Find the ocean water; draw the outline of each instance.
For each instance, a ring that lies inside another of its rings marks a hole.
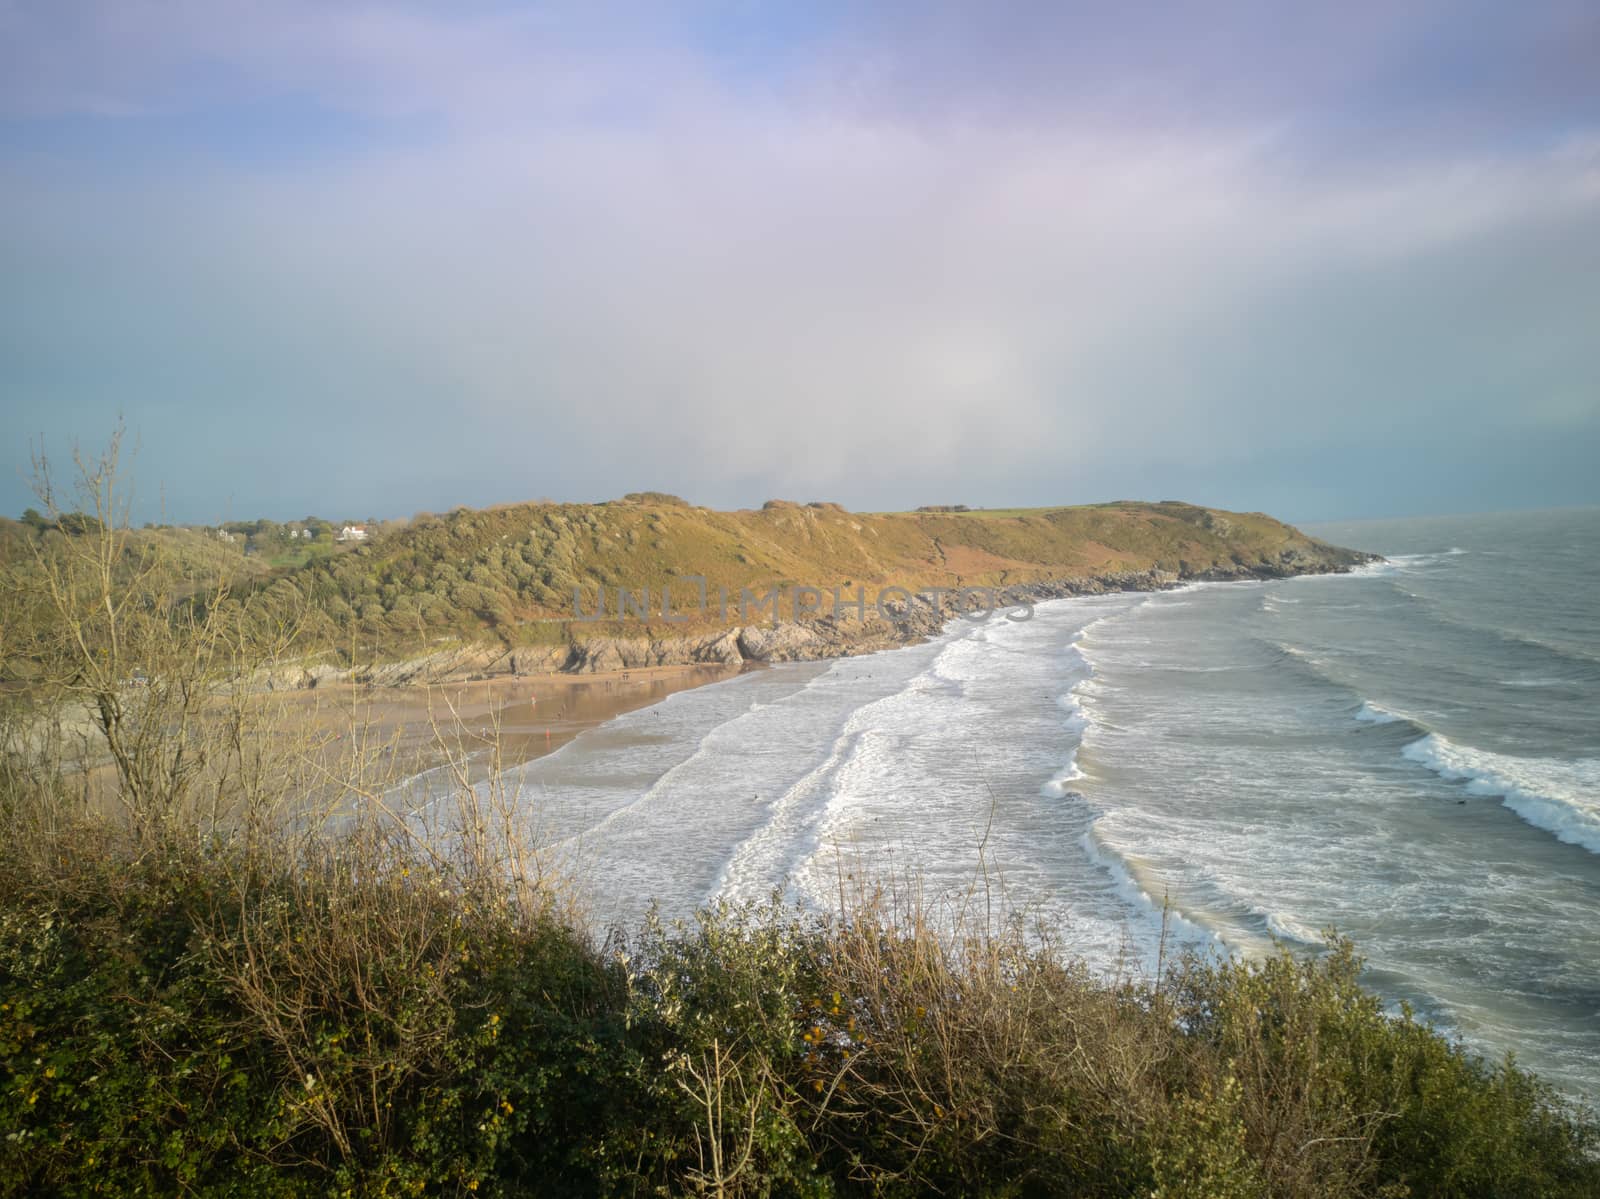
[[[1152,961],[1166,914],[1169,940],[1251,955],[1281,944],[1314,953],[1327,927],[1354,937],[1369,962],[1369,982],[1490,1055],[1510,1051],[1574,1095],[1600,1100],[1600,509],[1312,526],[1318,536],[1389,557],[1353,574],[1054,601],[1028,621],[957,622],[931,643],[859,658],[757,670],[629,714],[520,769],[519,797],[540,841],[589,889],[597,921],[632,925],[653,901],[674,916],[719,895],[760,899],[780,887],[793,901],[828,906],[847,872],[917,879],[924,893],[1021,911],[1104,970]]]

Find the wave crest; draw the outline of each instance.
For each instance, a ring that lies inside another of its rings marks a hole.
[[[1501,798],[1504,805],[1528,823],[1555,835],[1558,840],[1579,846],[1592,853],[1600,853],[1600,759],[1556,760],[1504,755],[1457,744],[1434,732],[1404,746],[1402,756],[1423,766],[1446,780],[1463,783],[1469,794]]]
[[[1409,718],[1369,701],[1363,701],[1355,714],[1355,719],[1360,722],[1379,725],[1396,723],[1408,720]]]

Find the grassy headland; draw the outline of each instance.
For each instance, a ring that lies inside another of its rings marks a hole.
[[[771,501],[759,510],[712,511],[654,492],[601,504],[524,504],[416,517],[375,530],[371,542],[280,569],[180,529],[134,532],[132,544],[162,542],[161,551],[191,572],[231,570],[235,594],[248,594],[255,609],[295,624],[301,670],[285,672],[283,682],[351,678],[390,682],[719,661],[830,656],[923,637],[952,613],[951,600],[919,605],[904,623],[882,621],[873,604],[886,589],[994,588],[1035,599],[1111,588],[1148,587],[1179,579],[1259,577],[1347,568],[1365,556],[1323,543],[1265,515],[1232,513],[1175,502],[1126,502],[1036,510],[860,514],[830,504]],[[10,524],[0,535],[9,557],[25,556],[28,542],[71,535]],[[650,596],[648,616],[618,619],[618,592]],[[792,588],[815,587],[826,597],[819,611],[796,613]],[[777,607],[745,616],[738,608],[740,594],[761,597],[777,589]],[[791,626],[782,636],[726,637],[729,630],[774,622]],[[864,621],[835,611],[835,588],[845,604],[864,592],[869,607]],[[702,610],[685,576],[703,578],[708,601]],[[677,620],[662,620],[661,597],[670,586]]]
[[[412,644],[418,633],[498,638],[508,646],[551,638],[574,613],[575,587],[591,606],[597,588],[649,588],[653,596],[682,576],[699,575],[712,593],[803,586],[935,587],[1002,586],[1156,570],[1188,578],[1210,572],[1277,571],[1346,565],[1360,561],[1264,515],[1225,513],[1178,503],[1122,503],[1016,512],[856,514],[830,504],[769,503],[761,509],[718,512],[655,495],[595,505],[519,505],[422,517],[385,531],[374,543],[280,579],[271,586],[311,595],[336,628],[393,649]]]

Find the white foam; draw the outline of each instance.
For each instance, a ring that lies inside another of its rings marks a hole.
[[[1271,933],[1278,939],[1293,941],[1309,946],[1317,946],[1323,944],[1323,938],[1316,930],[1284,913],[1262,908],[1256,908],[1257,913],[1261,916]]]
[[[1154,899],[1147,884],[1138,877],[1142,870],[1130,855],[1125,855],[1103,841],[1092,826],[1079,841],[1087,856],[1111,876],[1115,892],[1135,912],[1143,917],[1147,928],[1157,940],[1164,933],[1169,940],[1196,946],[1226,944],[1220,935],[1205,929],[1179,913],[1167,893],[1159,903]]]
[[[1087,776],[1076,763],[1076,751],[1074,750],[1068,760],[1067,764],[1055,773],[1040,789],[1041,795],[1048,798],[1063,798],[1071,791],[1069,784],[1083,779]]]
[[[1288,644],[1273,642],[1274,646],[1285,655],[1307,663],[1315,668],[1327,667],[1328,663],[1326,658]]]
[[[1094,720],[1081,702],[1081,692],[1095,677],[1095,667],[1080,645],[1087,627],[1074,634],[1064,656],[1068,659],[1069,668],[1080,677],[1071,689],[1057,698],[1057,703],[1067,714],[1063,724],[1066,731],[1075,737],[1075,742],[1064,763],[1040,788],[1040,794],[1047,798],[1062,798],[1071,792],[1070,784],[1080,781],[1087,777],[1077,762],[1077,755]]]
[[[1370,577],[1379,577],[1393,574],[1402,568],[1402,564],[1391,558],[1382,558],[1377,561],[1353,566],[1344,571],[1325,574],[1311,574],[1295,576],[1288,581],[1294,584],[1302,585],[1308,582],[1323,582],[1329,580]]]
[[[815,849],[815,827],[824,814],[829,784],[853,752],[864,734],[850,730],[837,737],[827,758],[791,786],[772,806],[769,821],[734,849],[720,873],[712,892],[736,900],[760,900],[776,885],[786,885],[797,858]]]
[[[1365,700],[1355,714],[1355,719],[1361,722],[1380,725],[1401,722],[1408,718]]]
[[[1560,840],[1600,855],[1600,759],[1556,760],[1503,755],[1453,743],[1441,735],[1432,733],[1403,747],[1402,754],[1448,780],[1462,782],[1470,794],[1501,798],[1504,804],[1529,824],[1552,833]]]
[[[1075,694],[1069,694],[1059,698],[1058,703],[1068,714],[1067,718],[1063,721],[1063,725],[1068,731],[1081,734],[1091,723],[1090,717],[1077,702]]]
[[[1449,558],[1468,554],[1470,551],[1461,547],[1451,547],[1445,550],[1392,556],[1386,560],[1400,570],[1423,568],[1437,565]]]

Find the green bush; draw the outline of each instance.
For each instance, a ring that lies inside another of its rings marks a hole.
[[[1237,1196],[1591,1196],[1600,1193],[1594,1125],[1510,1062],[1487,1066],[1408,1016],[1391,1016],[1358,984],[1359,962],[1343,943],[1316,961],[1278,957],[1252,964],[1191,961],[1160,985],[1110,985],[1009,933],[954,941],[869,905],[846,920],[820,921],[767,910],[710,909],[686,927],[650,926],[629,950],[599,947],[552,914],[527,915],[448,886],[423,866],[346,872],[335,855],[277,876],[220,855],[170,853],[132,862],[98,850],[70,856],[47,877],[7,875],[0,929],[0,1192],[7,1194],[885,1194]]]

